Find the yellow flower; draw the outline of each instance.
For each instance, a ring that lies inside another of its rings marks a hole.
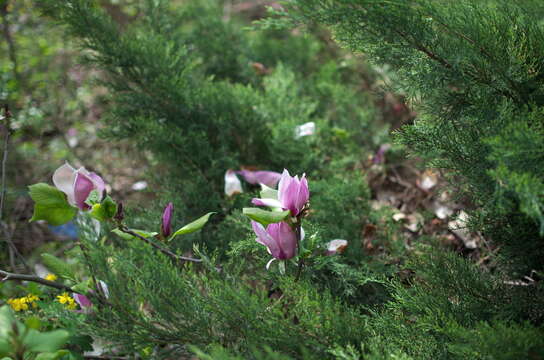
[[[65,305],[65,307],[71,310],[76,309],[77,306],[74,299],[69,295],[66,292],[62,294],[57,296],[58,302]]]
[[[26,297],[28,303],[32,303],[31,304],[33,308],[37,308],[38,306],[39,305],[35,302],[39,300],[39,297],[33,294],[28,294]]]
[[[54,274],[50,273],[45,277],[45,280],[51,281],[55,281],[58,277]]]
[[[18,312],[19,311],[28,310],[29,307],[27,301],[26,297],[21,298],[10,299],[6,302],[12,307],[13,310]]]

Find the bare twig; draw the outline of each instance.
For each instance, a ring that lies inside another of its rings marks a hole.
[[[5,196],[6,188],[6,168],[8,156],[8,151],[9,143],[11,132],[11,114],[8,105],[4,105],[5,125],[5,130],[3,146],[3,153],[1,169],[1,177],[0,200],[0,220],[3,219],[3,213]]]
[[[61,290],[68,291],[75,293],[80,293],[74,290],[70,287],[60,283],[52,281],[50,281],[40,277],[32,275],[20,274],[12,273],[0,270],[0,276],[3,276],[2,282],[9,281],[28,281],[37,283],[54,288]]]
[[[0,9],[0,13],[2,18],[2,25],[3,36],[5,40],[8,45],[8,55],[12,64],[12,68],[13,74],[18,84],[22,87],[23,83],[23,79],[18,70],[18,62],[16,52],[16,47],[14,42],[9,28],[8,15],[8,9],[9,1],[5,1],[2,5]]]
[[[4,241],[8,244],[10,264],[12,270],[15,270],[15,254],[19,257],[26,268],[29,269],[23,257],[11,240],[12,236],[12,232],[8,229],[8,225],[3,220],[4,215],[3,211],[4,207],[6,190],[6,169],[8,157],[10,136],[11,136],[11,113],[7,104],[4,107],[4,118],[5,122],[4,131],[5,131],[3,145],[3,153],[1,167],[0,201],[0,224],[4,237]]]
[[[203,260],[189,257],[180,256],[174,253],[169,250],[162,247],[150,240],[144,237],[129,229],[125,225],[119,226],[119,230],[123,232],[139,239],[147,243],[172,259],[176,261],[185,261],[199,263]]]

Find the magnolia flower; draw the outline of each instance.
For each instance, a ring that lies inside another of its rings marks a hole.
[[[77,312],[90,313],[91,311],[92,304],[91,302],[85,295],[74,293],[73,296],[74,299],[80,307],[82,309]]]
[[[173,205],[171,201],[165,208],[163,212],[161,226],[161,233],[164,238],[168,238],[171,234],[172,233],[171,220],[173,209]]]
[[[91,207],[85,202],[93,190],[97,190],[101,194],[104,192],[105,184],[102,178],[93,172],[89,172],[83,167],[76,170],[70,164],[66,163],[56,170],[53,175],[53,183],[57,188],[66,194],[68,201],[71,205],[76,206],[84,211]]]
[[[289,259],[295,256],[297,247],[297,238],[295,232],[288,223],[282,222],[269,224],[265,230],[263,225],[257,222],[251,221],[252,227],[257,236],[256,241],[261,244],[266,246],[269,252],[274,258],[267,264],[267,268],[274,259],[283,260]]]
[[[295,138],[297,139],[306,136],[312,135],[314,134],[316,130],[316,126],[315,122],[308,122],[303,124],[296,127],[295,130]]]
[[[348,245],[348,241],[347,240],[339,239],[335,239],[326,244],[326,248],[325,255],[329,256],[337,254],[340,254],[344,252]]]
[[[243,193],[242,186],[240,181],[233,170],[227,170],[224,177],[225,181],[225,194],[230,197],[238,193]]]
[[[309,199],[309,190],[307,180],[304,173],[299,181],[299,176],[291,177],[288,171],[285,169],[279,182],[277,193],[277,199],[271,198],[256,198],[252,199],[252,204],[259,206],[266,206],[274,208],[281,208],[285,210],[290,210],[292,216],[297,216],[302,210],[308,201]]]
[[[270,171],[258,171],[242,170],[236,172],[241,175],[242,175],[247,182],[251,184],[263,184],[269,187],[274,188],[278,183],[281,177],[281,173]]]

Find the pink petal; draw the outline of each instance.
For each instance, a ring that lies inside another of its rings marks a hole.
[[[283,199],[285,196],[285,192],[287,188],[288,188],[292,181],[292,179],[288,171],[289,170],[284,169],[278,185],[278,200],[282,203],[284,203]]]
[[[298,195],[300,187],[296,180],[297,179],[293,179],[282,193],[280,193],[280,201],[283,208],[290,210],[292,215],[294,216],[298,215],[299,211],[297,207],[297,203]]]
[[[237,173],[241,174],[248,183],[253,184],[264,184],[270,187],[275,187],[278,183],[282,175],[279,173],[271,171],[256,171],[242,170]]]
[[[259,222],[251,221],[252,227],[257,236],[256,241],[261,244],[266,246],[273,257],[279,258],[281,250],[276,242]]]
[[[74,184],[76,173],[75,169],[67,163],[56,169],[53,175],[53,182],[56,187],[61,191],[67,195],[68,202],[73,205],[75,205],[74,190]]]
[[[284,259],[289,259],[295,256],[297,248],[297,240],[295,231],[285,222],[280,222],[278,227],[279,231],[278,232],[279,238],[277,239],[284,255]]]
[[[88,176],[93,182],[95,186],[95,187],[101,196],[105,189],[105,183],[101,177],[95,173],[94,172],[90,172]]]
[[[74,190],[74,195],[76,206],[83,210],[90,208],[85,202],[89,196],[90,192],[95,188],[93,181],[87,176],[81,172],[78,172],[75,179]]]
[[[299,183],[298,195],[297,196],[295,203],[295,205],[298,211],[297,213],[301,211],[302,210],[309,199],[309,190],[307,180],[304,175],[303,175]]]
[[[92,304],[90,300],[84,295],[83,295],[75,293],[74,292],[73,297],[82,309],[83,308],[92,306]]]
[[[295,255],[296,249],[297,244],[296,235],[292,228],[285,222],[269,224],[266,230],[269,235],[273,238],[275,242],[279,247],[279,251],[278,255],[273,254],[274,257],[281,260],[290,259]]]

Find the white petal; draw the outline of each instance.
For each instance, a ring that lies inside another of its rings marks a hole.
[[[230,197],[238,193],[243,193],[242,186],[240,181],[233,170],[227,170],[224,177],[225,181],[225,194]]]
[[[67,162],[61,166],[54,172],[53,177],[53,182],[56,187],[67,195],[68,202],[73,205],[75,204],[74,189],[74,185],[76,174],[76,170]]]
[[[316,130],[316,126],[315,122],[308,122],[303,124],[296,127],[295,130],[295,138],[297,139],[306,136],[312,135],[314,134]]]
[[[108,300],[109,296],[109,290],[107,285],[103,280],[99,280],[98,283],[98,287],[99,285],[100,289],[104,295]]]
[[[272,262],[276,260],[277,259],[273,258],[266,264],[266,269],[269,270],[270,266],[272,263]]]
[[[282,205],[279,201],[275,199],[270,199],[267,198],[263,199],[253,199],[256,201],[252,201],[253,204],[259,206],[265,206],[273,208],[280,208],[283,206]]]
[[[327,244],[326,256],[327,255],[331,255],[343,253],[346,248],[348,245],[348,241],[343,239],[335,239],[331,241]]]

